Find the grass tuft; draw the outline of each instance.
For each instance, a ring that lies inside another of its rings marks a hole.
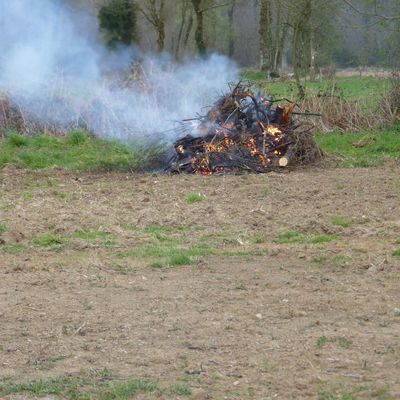
[[[11,147],[20,147],[27,146],[29,142],[27,137],[17,133],[13,132],[7,136],[6,143]]]
[[[45,247],[49,247],[58,246],[62,245],[62,241],[58,238],[51,234],[48,234],[43,236],[32,238],[32,243],[37,246]]]
[[[304,243],[308,240],[307,239],[306,235],[300,232],[288,230],[286,230],[281,232],[278,236],[278,239],[274,242],[281,244]]]
[[[395,257],[396,257],[400,258],[400,249],[396,250],[391,254]]]
[[[351,226],[351,222],[347,219],[344,217],[338,216],[334,216],[333,218],[332,216],[331,222],[333,225],[338,226],[345,228],[347,228]]]
[[[334,235],[326,234],[320,234],[316,235],[310,239],[310,243],[317,244],[327,243],[338,239],[338,236]]]
[[[75,146],[83,144],[88,140],[88,133],[82,130],[73,130],[75,131],[71,131],[67,136],[67,140],[68,144],[75,145]]]
[[[199,202],[201,202],[204,198],[204,196],[199,193],[194,193],[189,195],[185,198],[185,202],[188,204],[193,204]]]
[[[7,230],[5,225],[2,223],[0,223],[0,235],[6,232],[6,230]]]

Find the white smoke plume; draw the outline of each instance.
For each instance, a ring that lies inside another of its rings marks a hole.
[[[97,40],[97,26],[90,28],[88,22],[95,21],[75,9],[69,8],[66,0],[0,0],[0,94],[5,95],[39,121],[53,123],[65,127],[84,125],[96,135],[127,141],[137,137],[145,137],[149,139],[170,141],[176,139],[176,122],[202,112],[204,107],[211,105],[217,96],[226,91],[228,82],[238,78],[236,66],[223,56],[214,55],[207,59],[189,61],[182,65],[175,65],[167,55],[141,55],[129,48],[117,53],[111,53]],[[143,64],[142,85],[125,86],[115,83],[116,70],[126,69],[136,57]],[[160,139],[156,132],[165,132]]]

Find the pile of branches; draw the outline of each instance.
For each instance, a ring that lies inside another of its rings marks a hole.
[[[236,173],[244,171],[260,173],[267,172],[278,167],[285,167],[289,165],[314,163],[322,158],[322,152],[313,138],[312,126],[307,126],[294,120],[294,105],[276,106],[272,97],[260,93],[256,94],[247,86],[240,82],[226,95],[220,98],[206,115],[192,120],[182,121],[183,130],[188,134],[175,142],[174,147],[174,154],[169,161],[166,171],[172,173],[191,173],[207,175],[229,173]]]

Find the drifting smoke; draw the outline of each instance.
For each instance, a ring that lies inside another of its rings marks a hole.
[[[237,79],[237,68],[225,57],[214,55],[206,60],[198,60],[175,66],[167,56],[143,56],[128,49],[117,54],[108,52],[97,40],[97,27],[88,28],[94,20],[81,12],[68,8],[66,2],[61,0],[0,0],[0,93],[4,94],[35,119],[41,122],[57,125],[66,129],[83,125],[100,137],[111,137],[124,141],[140,136],[156,140],[175,140],[174,129],[176,122],[194,115],[213,102],[214,98],[226,90],[228,81]],[[143,67],[142,73],[143,85],[116,85],[116,69],[127,68],[135,58],[140,60]],[[161,139],[155,132],[167,132]]]

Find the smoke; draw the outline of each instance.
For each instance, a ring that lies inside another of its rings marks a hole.
[[[214,54],[210,58],[189,61],[182,65],[175,64],[168,55],[144,55],[133,49],[126,49],[117,53],[111,53],[99,42],[97,32],[97,20],[78,10],[70,8],[65,0],[0,0],[0,94],[5,94],[33,118],[44,124],[52,124],[65,129],[84,125],[95,134],[101,137],[110,137],[125,141],[139,137],[155,140],[171,141],[176,138],[177,121],[191,117],[213,103],[216,97],[226,90],[228,81],[237,79],[237,69],[227,58]],[[138,79],[131,83],[123,81],[121,71],[127,71],[134,60],[140,61],[141,66],[134,69]],[[163,137],[156,133],[163,132]]]

